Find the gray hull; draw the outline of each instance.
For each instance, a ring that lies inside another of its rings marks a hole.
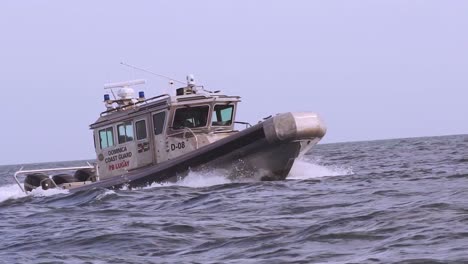
[[[145,186],[154,182],[164,182],[185,175],[188,170],[221,169],[226,169],[230,171],[232,177],[245,177],[257,180],[285,180],[295,160],[301,153],[305,153],[321,139],[326,134],[326,128],[318,116],[312,113],[284,113],[268,119],[256,125],[176,158],[156,165],[138,169],[125,174],[73,189],[75,191],[98,187],[107,188],[118,188],[124,185],[131,187]]]
[[[278,115],[265,121],[262,126],[265,137],[251,144],[235,150],[228,154],[209,163],[202,167],[213,168],[219,168],[227,170],[231,178],[238,180],[242,180],[244,178],[263,181],[282,180],[286,179],[297,157],[311,149],[325,135],[326,129],[322,122],[315,114],[307,113],[285,113],[287,114]]]

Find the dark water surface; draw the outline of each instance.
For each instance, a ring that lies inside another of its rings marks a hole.
[[[38,191],[29,196],[23,195],[10,176],[21,166],[0,166],[0,263],[468,263],[468,135],[320,145],[294,166],[290,180],[278,182],[233,183],[215,172],[208,174],[190,173],[187,179],[175,184],[156,185],[144,189],[111,191],[102,189],[71,194],[58,190]],[[84,165],[82,161],[63,164],[49,163],[49,167],[60,165]]]

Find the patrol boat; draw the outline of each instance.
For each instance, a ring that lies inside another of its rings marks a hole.
[[[253,126],[245,122],[236,121],[236,111],[241,97],[224,95],[218,91],[213,92],[205,90],[203,86],[197,86],[191,74],[185,87],[176,89],[176,96],[164,94],[148,98],[141,91],[136,98],[133,86],[144,84],[145,80],[137,80],[107,84],[103,87],[112,91],[113,100],[108,93],[103,96],[106,109],[90,127],[93,132],[97,162],[86,166],[35,170],[21,170],[15,173],[14,177],[20,188],[26,193],[39,187],[43,189],[60,188],[78,191],[93,188],[143,187],[156,182],[165,182],[178,179],[185,176],[189,170],[221,169],[230,177],[241,180],[245,178],[263,181],[285,180],[296,158],[308,151],[319,142],[326,132],[326,127],[317,114],[310,112],[283,113],[268,117]],[[20,176],[26,177],[21,185]],[[240,124],[244,129],[235,130]]]

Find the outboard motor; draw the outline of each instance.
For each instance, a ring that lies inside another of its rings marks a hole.
[[[36,188],[41,186],[43,190],[45,190],[56,187],[55,186],[55,185],[50,178],[46,175],[42,173],[35,173],[31,174],[28,174],[24,182],[24,187],[25,191],[29,192]]]
[[[75,172],[74,176],[75,180],[80,182],[89,181],[95,182],[97,179],[96,174],[96,170],[94,169],[88,168],[90,169],[80,169]]]
[[[67,174],[57,174],[59,175],[54,175],[52,178],[53,181],[58,185],[66,183],[70,183],[75,182],[77,181],[74,176]]]

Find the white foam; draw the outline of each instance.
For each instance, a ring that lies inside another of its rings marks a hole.
[[[223,173],[219,171],[214,170],[214,171],[203,173],[194,172],[190,171],[188,176],[184,178],[176,183],[177,184],[181,186],[198,188],[211,186],[231,183],[231,181],[225,177]]]
[[[96,200],[100,200],[109,195],[115,194],[115,191],[111,190],[105,190],[105,192],[101,194],[99,194],[96,198]]]
[[[354,174],[351,168],[346,168],[335,166],[326,166],[320,165],[310,160],[303,158],[298,158],[295,162],[291,170],[287,179],[299,179],[297,180],[316,178],[331,176],[341,176],[350,175]]]
[[[0,203],[9,199],[15,199],[23,197],[27,196],[26,195],[19,187],[17,184],[9,184],[11,185],[0,186]]]
[[[23,192],[17,184],[9,184],[11,185],[0,186],[0,202],[2,202],[11,199],[16,199],[28,196],[29,195],[36,197],[40,197],[51,196],[59,194],[65,194],[70,192],[68,190],[60,189],[54,189],[44,190],[41,188],[34,189],[34,190],[27,194]]]
[[[295,161],[287,179],[292,179],[299,180],[332,176],[337,176],[354,175],[352,169],[335,166],[326,166],[320,165],[313,161],[304,158],[300,158]],[[207,187],[224,184],[232,183],[233,181],[227,178],[228,172],[223,170],[212,170],[210,171],[198,172],[190,171],[187,176],[175,182],[171,182],[155,183],[142,189],[156,188],[158,187],[181,186],[195,188]]]
[[[69,190],[57,188],[49,189],[48,190],[44,190],[41,188],[36,188],[30,192],[30,195],[37,197],[44,197],[51,196],[59,194],[68,194],[69,192]]]
[[[231,183],[233,182],[225,177],[226,174],[219,170],[214,170],[207,172],[198,172],[190,171],[188,175],[181,179],[176,182],[172,182],[154,183],[151,185],[143,189],[158,187],[181,186],[195,188],[199,188],[212,186]]]
[[[333,166],[326,166],[320,165],[313,161],[301,158],[296,160],[287,179],[294,179],[298,180],[316,178],[331,176],[341,176],[354,174],[352,169]],[[154,183],[150,186],[143,188],[143,189],[159,187],[180,186],[195,188],[199,188],[231,183],[233,182],[227,178],[228,172],[221,170],[211,170],[213,171],[196,172],[190,171],[187,176],[176,182]],[[10,184],[8,185],[0,186],[0,203],[9,199],[17,199],[27,196],[19,187],[17,184]],[[27,194],[36,197],[52,196],[59,194],[66,194],[70,191],[61,189],[56,189],[42,190],[40,187]],[[98,201],[99,200],[108,195],[116,193],[112,190],[109,190],[98,196]],[[125,185],[122,190],[128,189]]]

